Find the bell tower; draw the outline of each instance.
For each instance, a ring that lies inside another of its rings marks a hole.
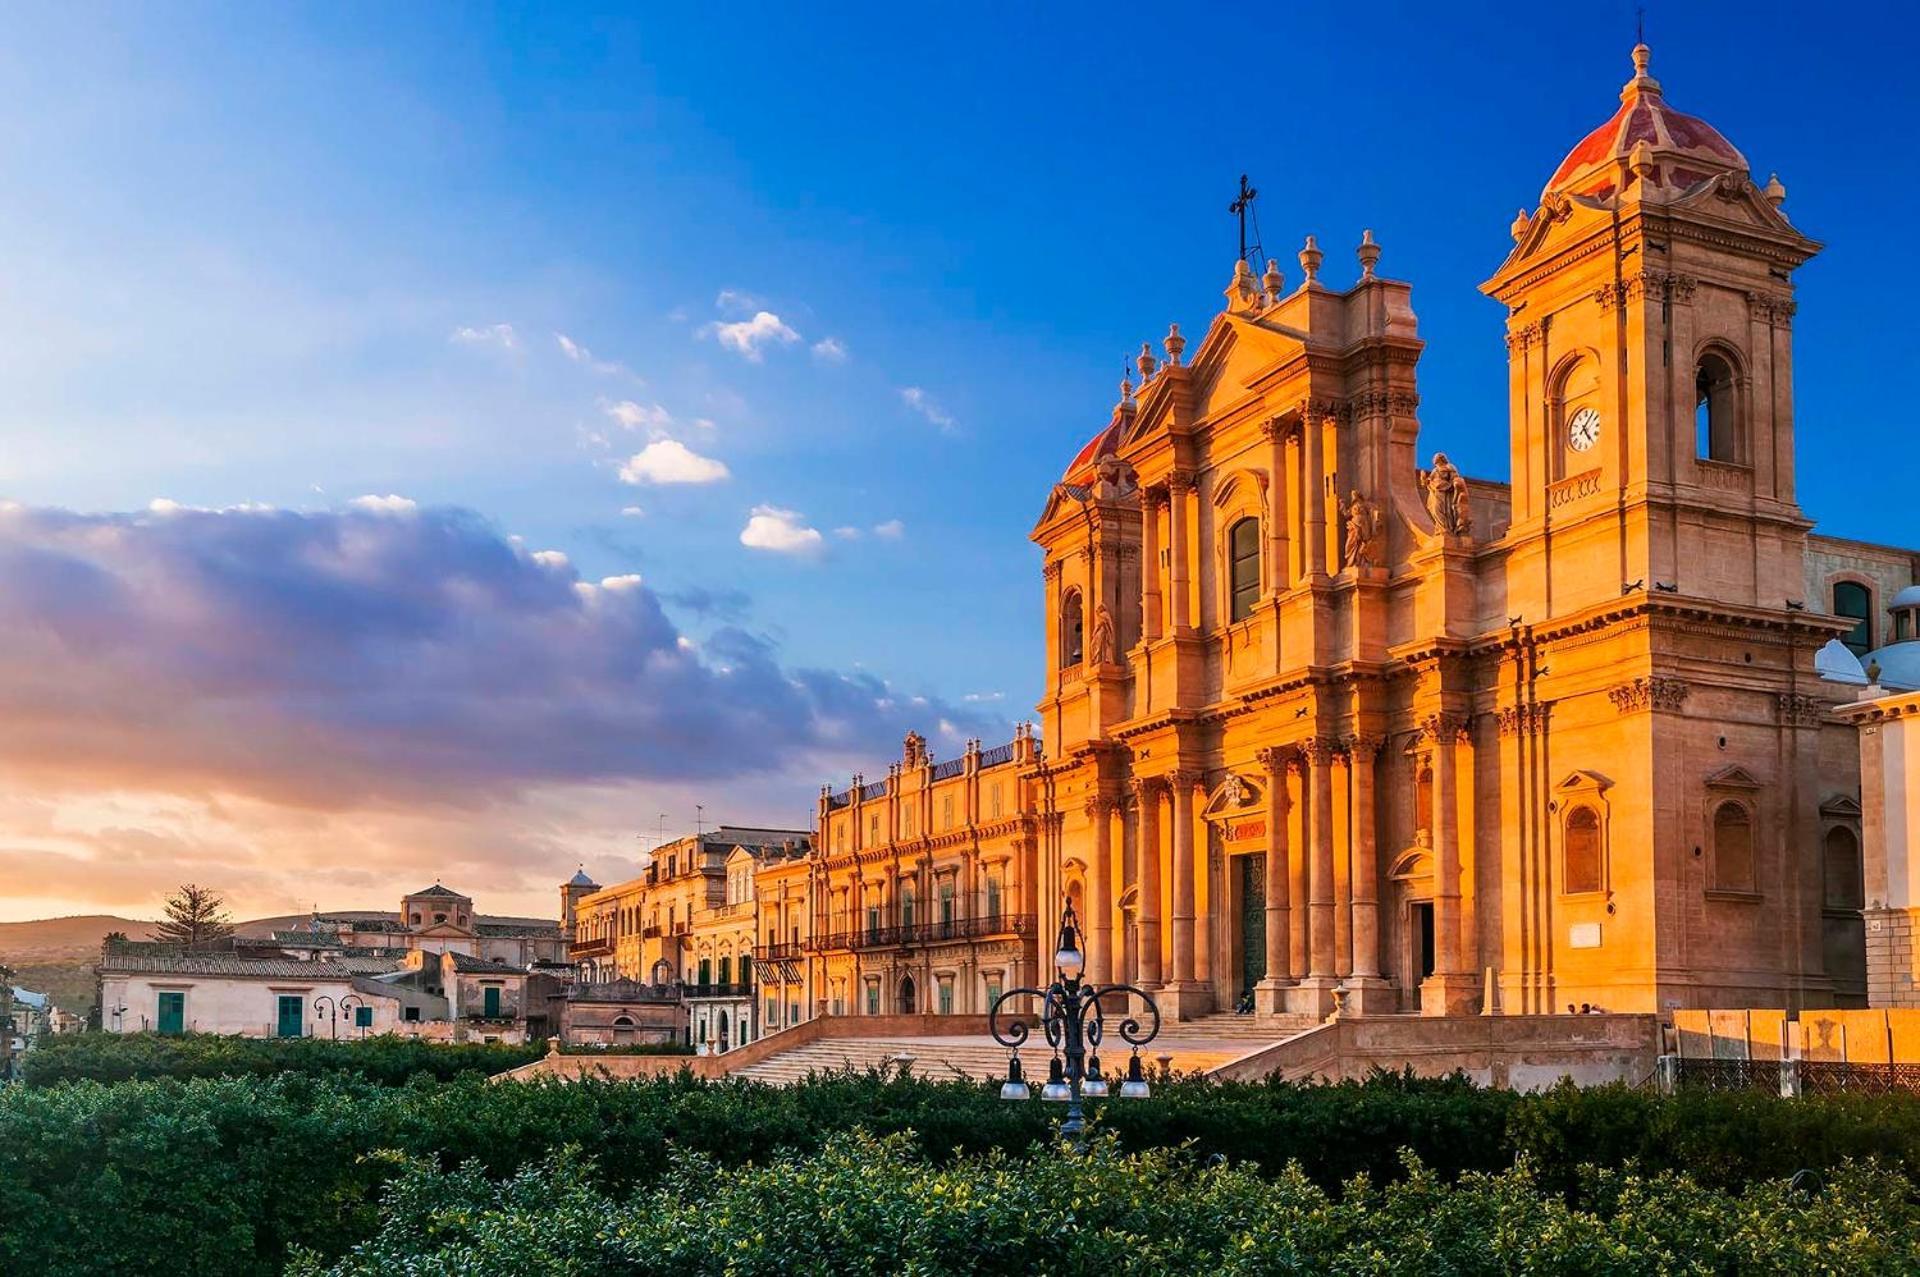
[[[1645,588],[1776,610],[1800,594],[1805,521],[1794,497],[1790,273],[1821,247],[1792,227],[1782,211],[1786,191],[1776,176],[1758,188],[1741,153],[1709,124],[1669,107],[1641,44],[1615,114],[1572,149],[1547,183],[1534,213],[1520,212],[1511,227],[1516,247],[1483,290],[1506,305],[1509,354],[1514,608],[1539,594],[1531,619],[1559,615]]]

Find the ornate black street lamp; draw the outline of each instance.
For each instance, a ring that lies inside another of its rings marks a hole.
[[[1069,1104],[1061,1130],[1079,1148],[1083,1148],[1085,1124],[1082,1099],[1106,1098],[1111,1094],[1109,1077],[1103,1072],[1098,1053],[1106,1032],[1102,999],[1116,995],[1138,997],[1151,1019],[1144,1032],[1139,1018],[1130,1013],[1116,1025],[1119,1037],[1133,1048],[1126,1075],[1118,1087],[1121,1098],[1146,1098],[1150,1089],[1142,1068],[1140,1048],[1158,1036],[1161,1015],[1150,994],[1125,983],[1097,987],[1081,982],[1084,961],[1080,931],[1070,900],[1063,909],[1055,962],[1057,979],[1045,989],[1017,988],[1004,992],[989,1010],[989,1030],[997,1042],[1009,1048],[1009,1068],[1000,1096],[1009,1100],[1027,1100],[1032,1093],[1022,1073],[1018,1050],[1031,1035],[1025,1020],[1015,1020],[1002,1029],[997,1018],[1001,1006],[1013,998],[1030,997],[1041,999],[1040,1027],[1053,1053],[1041,1099]]]
[[[314,1009],[317,1018],[321,1012],[323,1003],[327,1004],[326,1013],[330,1023],[331,1038],[337,1041],[339,1020],[343,1017],[347,1017],[356,1006],[364,1004],[364,1000],[354,994],[347,994],[336,1001],[330,995],[320,995],[314,999]]]

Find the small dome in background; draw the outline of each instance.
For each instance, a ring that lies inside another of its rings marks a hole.
[[[1890,608],[1920,607],[1920,583],[1905,588],[1898,592],[1887,606]]]
[[[1816,673],[1825,681],[1865,686],[1868,682],[1863,664],[1839,638],[1829,640],[1816,654],[1815,661]]]
[[[576,872],[566,885],[576,887],[594,887],[598,885],[588,876],[584,872],[583,868]]]

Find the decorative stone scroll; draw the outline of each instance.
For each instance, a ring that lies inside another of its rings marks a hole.
[[[1420,732],[1423,740],[1431,743],[1452,744],[1466,743],[1468,739],[1467,718],[1462,714],[1443,712],[1429,715],[1421,721]]]
[[[1620,713],[1625,714],[1648,710],[1675,712],[1681,711],[1690,693],[1690,687],[1684,680],[1665,677],[1641,677],[1609,689],[1608,695]]]
[[[1625,303],[1643,297],[1655,297],[1684,303],[1690,302],[1698,285],[1697,277],[1680,273],[1642,271],[1622,278],[1619,282],[1607,284],[1594,291],[1593,298],[1603,312],[1608,312]]]
[[[1533,735],[1545,732],[1552,707],[1552,702],[1538,702],[1505,707],[1495,710],[1494,715],[1499,734],[1504,737],[1519,735]]]

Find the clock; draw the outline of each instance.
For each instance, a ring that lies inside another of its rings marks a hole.
[[[1578,410],[1568,422],[1568,441],[1571,448],[1579,452],[1584,452],[1592,448],[1598,440],[1601,426],[1601,416],[1596,408],[1588,406]]]

